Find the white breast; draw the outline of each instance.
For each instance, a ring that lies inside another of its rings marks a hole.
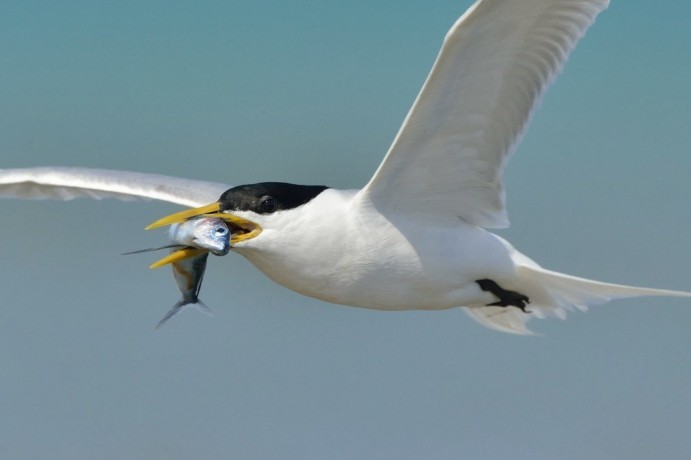
[[[511,249],[500,239],[480,228],[457,219],[431,222],[426,219],[407,218],[398,220],[384,217],[371,207],[358,206],[353,199],[356,192],[329,189],[301,208],[277,214],[268,219],[260,236],[235,249],[275,282],[302,294],[330,302],[360,307],[387,310],[428,309],[448,308],[486,300],[486,293],[480,292],[474,280],[489,276],[511,276],[514,266],[510,256]]]

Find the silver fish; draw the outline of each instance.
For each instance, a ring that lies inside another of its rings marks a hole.
[[[176,303],[157,324],[157,329],[184,309],[188,307],[194,307],[203,312],[210,315],[210,310],[198,297],[205,270],[209,252],[221,256],[226,255],[230,249],[230,241],[231,233],[223,220],[209,217],[198,217],[171,226],[169,233],[170,245],[130,252],[125,254],[132,254],[153,251],[168,248],[172,249],[170,254],[151,265],[150,268],[157,268],[167,264],[171,264],[175,280],[182,295],[181,300]]]
[[[225,255],[229,252],[230,246],[230,232],[227,226],[223,220],[216,218],[203,217],[188,220],[182,223],[171,225],[169,232],[169,236],[171,243],[183,246],[205,249],[219,256]]]
[[[231,235],[227,226],[223,220],[217,218],[203,217],[199,217],[177,224],[171,225],[169,232],[169,236],[170,244],[158,247],[144,249],[123,253],[125,255],[156,251],[164,249],[188,249],[191,254],[193,249],[204,250],[220,256],[226,255],[230,249],[230,239]],[[150,268],[156,268],[170,263],[185,255],[175,252],[171,252],[171,254],[151,265]]]
[[[226,224],[221,219],[200,217],[171,226],[169,233],[169,237],[172,243],[193,249],[187,249],[190,256],[179,258],[171,262],[174,278],[183,297],[174,305],[159,322],[156,327],[157,329],[184,309],[188,307],[193,307],[206,314],[211,314],[210,310],[198,297],[206,267],[209,251],[218,256],[226,255],[230,249],[230,232]],[[170,253],[174,257],[184,252],[186,248]]]

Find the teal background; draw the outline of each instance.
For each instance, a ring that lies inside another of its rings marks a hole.
[[[539,337],[508,336],[480,327],[460,311],[388,313],[335,306],[301,296],[271,283],[240,257],[211,258],[202,294],[216,317],[185,313],[158,332],[153,327],[179,296],[168,270],[148,271],[152,256],[119,256],[121,252],[162,244],[164,232],[143,232],[144,225],[179,208],[163,202],[125,203],[113,201],[31,202],[1,200],[0,289],[0,458],[15,459],[507,459],[619,459],[686,458],[691,450],[691,300],[652,298],[619,301],[559,320],[531,322]],[[470,1],[196,1],[0,1],[0,167],[63,165],[138,170],[236,184],[275,180],[353,188],[365,184],[382,158],[434,60],[443,35]],[[691,155],[691,52],[691,2],[613,1],[573,54],[563,74],[548,93],[506,175],[511,228],[500,234],[546,267],[576,275],[629,284],[691,290]]]

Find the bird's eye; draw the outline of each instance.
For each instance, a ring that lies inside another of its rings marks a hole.
[[[275,212],[278,208],[278,203],[276,199],[270,196],[266,196],[261,198],[259,205],[259,212],[263,214],[267,214]]]

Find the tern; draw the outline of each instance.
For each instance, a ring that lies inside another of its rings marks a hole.
[[[156,221],[150,228],[178,223],[204,215],[222,218],[232,231],[231,250],[243,256],[275,282],[304,295],[332,303],[381,310],[436,310],[460,307],[481,324],[507,333],[530,334],[527,323],[533,317],[565,316],[567,309],[582,309],[616,298],[643,296],[691,296],[691,293],[611,284],[580,278],[545,269],[488,229],[508,227],[502,174],[545,90],[561,70],[574,46],[608,4],[608,0],[479,0],[452,25],[429,74],[384,159],[369,182],[360,190],[339,190],[325,186],[269,182],[236,186],[133,172],[57,167],[0,170],[0,196],[24,198],[139,198],[164,200],[191,208]]]

